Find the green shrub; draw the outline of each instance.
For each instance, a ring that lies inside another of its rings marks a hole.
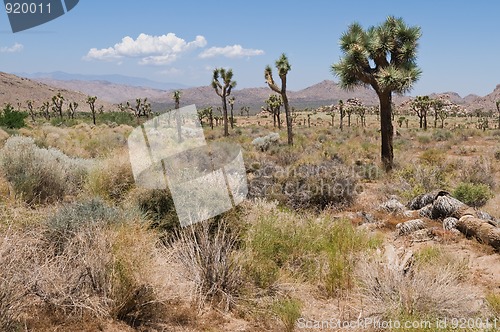
[[[452,138],[452,136],[453,136],[451,132],[447,130],[444,130],[440,129],[442,130],[437,130],[433,132],[432,137],[433,140],[438,141],[446,141]]]
[[[432,166],[440,165],[445,161],[446,157],[446,155],[444,151],[437,149],[429,149],[425,151],[419,156],[420,161],[424,164],[427,165],[434,165]]]
[[[181,227],[177,216],[173,199],[169,189],[137,189],[132,194],[132,204],[139,209],[140,212],[144,214],[145,218],[149,220],[151,227],[171,233]]]
[[[33,138],[14,136],[8,139],[0,152],[0,168],[3,172],[5,177],[12,185],[16,194],[22,197],[22,199],[29,203],[47,202],[61,200],[67,195],[74,195],[81,186],[83,182],[90,164],[88,161],[76,158],[71,158],[54,148],[44,149],[36,146]]]
[[[132,114],[125,112],[103,112],[105,113],[101,113],[97,114],[96,119],[97,123],[114,123],[118,125],[123,125],[121,124],[132,126],[136,126],[137,124],[137,118],[135,118]]]
[[[21,128],[25,126],[25,121],[24,121],[27,116],[27,114],[23,112],[15,111],[11,104],[6,104],[0,115],[0,126],[9,128],[10,129],[17,129]]]
[[[497,294],[492,292],[488,294],[487,293],[486,299],[487,303],[490,308],[490,309],[495,316],[498,317],[500,316],[500,294]]]
[[[301,309],[302,305],[300,301],[295,299],[283,299],[273,303],[272,310],[277,317],[282,321],[285,327],[285,331],[290,332],[294,330],[296,321],[300,318],[301,314]]]
[[[453,193],[454,197],[466,204],[473,207],[480,207],[486,204],[489,199],[493,197],[493,193],[487,185],[483,184],[463,183],[462,181],[455,189]]]
[[[378,241],[369,237],[363,232],[357,230],[348,220],[338,220],[334,222],[328,217],[315,218],[310,219],[298,216],[291,212],[280,212],[261,203],[257,203],[257,219],[246,234],[243,254],[246,259],[243,265],[247,274],[255,285],[262,288],[267,288],[271,286],[283,275],[302,281],[318,282],[325,291],[327,295],[332,296],[343,290],[348,289],[353,285],[352,280],[353,269],[357,253],[366,251],[377,246]]]

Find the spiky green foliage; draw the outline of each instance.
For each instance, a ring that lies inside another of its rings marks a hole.
[[[233,88],[237,85],[236,81],[233,81],[233,74],[232,69],[216,68],[213,72],[213,77],[211,85],[214,89],[216,93],[222,100],[223,112],[224,132],[224,136],[229,136],[228,124],[227,107],[227,97],[229,97]]]
[[[357,86],[371,86],[376,92],[380,100],[382,160],[388,172],[393,168],[393,150],[392,143],[393,139],[392,114],[392,92],[403,93],[408,92],[421,75],[421,71],[416,64],[418,41],[421,35],[420,28],[407,26],[402,18],[396,18],[390,15],[382,25],[370,27],[366,31],[357,23],[351,24],[348,29],[340,38],[340,47],[344,55],[339,62],[331,66],[332,72],[340,78],[340,85],[345,89],[351,89]]]
[[[382,25],[370,28],[365,31],[358,23],[352,24],[340,39],[340,46],[344,56],[340,61],[332,66],[332,70],[340,79],[340,83],[343,88],[349,89],[359,85],[370,85],[377,91],[391,91],[402,93],[409,91],[416,80],[420,77],[421,71],[416,64],[418,41],[421,35],[420,27],[408,27],[402,19],[390,16]]]

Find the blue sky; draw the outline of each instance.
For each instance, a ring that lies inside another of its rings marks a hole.
[[[410,94],[415,95],[436,92],[455,91],[464,96],[470,93],[481,95],[489,94],[500,81],[500,3],[496,1],[423,1],[415,2],[390,0],[378,1],[293,1],[156,1],[148,0],[136,1],[80,0],[79,5],[62,17],[36,28],[15,34],[11,32],[5,10],[0,10],[0,71],[29,73],[60,71],[83,74],[120,74],[147,78],[163,82],[175,82],[190,86],[209,85],[212,68],[223,66],[232,68],[239,88],[252,87],[264,87],[263,70],[267,64],[273,64],[283,51],[288,55],[292,68],[289,77],[289,89],[298,90],[327,79],[338,80],[330,73],[330,65],[340,59],[338,39],[350,23],[357,21],[365,27],[381,23],[389,15],[401,17],[409,24],[421,26],[423,35],[420,41],[418,64],[424,73]]]

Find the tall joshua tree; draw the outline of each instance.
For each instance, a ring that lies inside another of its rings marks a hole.
[[[351,24],[348,29],[340,38],[340,48],[344,54],[340,61],[331,67],[333,73],[339,77],[341,86],[347,90],[359,85],[372,87],[378,95],[380,106],[381,138],[381,158],[387,172],[393,169],[393,138],[394,132],[392,122],[392,92],[404,93],[409,91],[421,75],[421,71],[416,64],[418,41],[421,35],[420,27],[408,27],[402,19],[390,16],[381,25],[371,27],[365,31],[358,23]]]
[[[178,141],[179,143],[183,141],[182,137],[181,118],[179,109],[180,107],[180,101],[181,93],[178,89],[173,92],[172,99],[173,99],[175,103],[176,115],[176,123],[178,135]]]
[[[231,129],[234,129],[234,115],[233,113],[235,101],[235,97],[233,96],[231,97],[230,97],[228,101],[229,101],[230,107],[230,121]]]
[[[500,129],[500,100],[498,100],[496,101],[496,105],[498,116],[498,129]]]
[[[97,97],[95,96],[88,96],[86,103],[89,104],[89,105],[91,112],[93,120],[93,124],[96,125],[96,116],[95,103],[97,99]]]
[[[228,123],[227,101],[227,97],[229,97],[232,89],[236,86],[236,81],[232,81],[233,75],[232,69],[216,68],[213,72],[212,86],[219,97],[221,97],[222,103],[223,116],[224,132],[224,136],[229,136]]]
[[[290,110],[289,103],[286,92],[287,82],[287,73],[291,70],[291,66],[285,53],[283,53],[280,57],[275,63],[275,65],[278,71],[278,74],[281,80],[281,88],[277,86],[273,78],[272,73],[272,69],[269,65],[265,69],[265,76],[266,82],[272,91],[280,94],[285,110],[285,114],[287,127],[288,145],[293,145],[292,119]]]

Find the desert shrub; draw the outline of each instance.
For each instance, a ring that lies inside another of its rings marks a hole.
[[[440,129],[442,130],[435,130],[432,135],[432,139],[436,141],[446,141],[452,138],[452,132],[448,130]]]
[[[20,196],[27,202],[44,202],[60,200],[65,196],[75,194],[82,184],[86,175],[90,162],[76,158],[71,158],[56,149],[52,148],[46,149],[37,147],[32,138],[15,136],[9,138],[0,152],[0,167],[3,172],[5,177],[12,185],[15,193]]]
[[[281,299],[272,304],[272,309],[273,313],[280,319],[285,327],[285,332],[290,332],[294,331],[296,322],[301,316],[301,309],[302,305],[300,301],[296,299],[292,299],[284,298],[286,299]]]
[[[159,303],[154,292],[152,278],[157,239],[155,234],[147,230],[133,219],[120,215],[116,215],[113,209],[95,201],[91,201],[65,207],[49,220],[46,240],[39,249],[46,253],[46,258],[37,270],[37,282],[32,288],[33,294],[41,298],[51,312],[63,314],[67,317],[80,317],[85,316],[121,320],[132,326],[142,325],[157,319]],[[66,234],[62,246],[59,238],[49,235]],[[62,214],[66,212],[70,216],[65,218]]]
[[[479,184],[467,183],[461,182],[463,183],[458,184],[453,192],[453,196],[457,199],[466,204],[470,206],[476,207],[480,207],[486,204],[489,199],[493,197],[493,193],[488,186],[484,184]]]
[[[436,149],[426,149],[419,157],[420,160],[423,164],[428,165],[435,166],[443,164],[446,158],[446,155],[444,151]]]
[[[78,124],[78,120],[74,119],[68,119],[64,118],[62,119],[58,117],[59,118],[52,118],[50,122],[52,126],[60,127],[61,126],[68,127],[72,127],[77,125]]]
[[[471,306],[471,302],[476,298],[476,289],[465,285],[464,280],[467,273],[466,264],[450,255],[446,255],[438,249],[425,249],[425,252],[419,253],[413,258],[412,264],[407,264],[391,261],[385,262],[374,259],[361,259],[355,271],[359,281],[359,289],[362,299],[365,313],[369,316],[385,320],[392,319],[400,319],[404,317],[424,318],[435,317],[443,318],[462,317],[470,317],[480,312],[480,308]]]
[[[103,112],[105,113],[101,113],[97,114],[96,119],[98,123],[113,123],[118,125],[122,125],[136,126],[137,124],[137,118],[134,117],[131,113],[125,112]]]
[[[268,150],[271,146],[278,144],[279,138],[279,134],[277,133],[272,133],[270,134],[262,137],[258,137],[253,140],[252,143],[256,148],[263,152]]]
[[[353,269],[357,254],[378,246],[378,241],[369,237],[363,232],[357,230],[348,220],[338,220],[334,222],[326,216],[317,219],[300,217],[291,212],[281,212],[277,210],[276,204],[266,203],[258,201],[255,208],[256,220],[252,222],[252,227],[245,233],[243,255],[245,259],[243,264],[246,274],[257,287],[268,288],[277,282],[282,275],[300,281],[317,282],[326,293],[332,296],[345,289],[349,289],[352,285]]]
[[[242,282],[240,266],[237,261],[235,255],[238,234],[229,231],[226,222],[218,222],[214,228],[211,223],[206,221],[189,226],[179,231],[173,243],[174,254],[183,267],[186,279],[192,281],[195,286],[193,295],[200,307],[207,303],[220,307],[227,311],[234,306],[241,291]]]
[[[0,236],[0,331],[20,331],[24,328],[21,322],[22,317],[28,313],[31,308],[31,303],[29,299],[30,290],[36,281],[36,275],[34,274],[36,258],[39,254],[37,247],[36,237],[29,232],[13,232],[9,230]]]
[[[87,178],[86,185],[87,189],[94,195],[102,197],[106,199],[117,201],[121,200],[134,185],[134,179],[130,163],[126,154],[118,153],[103,161],[94,165],[90,170]]]
[[[429,144],[431,141],[431,137],[430,137],[426,135],[420,135],[416,137],[418,138],[417,139],[419,143],[424,144]]]
[[[93,225],[100,226],[109,224],[119,221],[120,215],[118,210],[109,206],[102,200],[96,198],[85,201],[77,202],[69,204],[63,206],[47,219],[47,239],[54,244],[57,248],[61,249],[66,241],[77,234],[81,229]]]
[[[25,121],[24,121],[27,116],[27,114],[23,112],[15,111],[11,104],[7,104],[2,111],[0,115],[0,126],[5,127],[11,129],[17,129],[21,128],[25,126]]]
[[[254,173],[254,177],[249,182],[249,191],[251,197],[265,197],[278,200],[282,203],[295,209],[304,209],[321,210],[329,207],[342,208],[351,205],[354,201],[358,193],[358,177],[355,170],[348,167],[335,158],[326,160],[303,162],[298,165],[284,168],[270,162],[263,165]]]
[[[496,150],[494,153],[494,156],[495,160],[500,161],[500,150]]]
[[[180,226],[172,196],[168,189],[137,189],[132,192],[130,198],[132,206],[137,207],[139,211],[143,214],[146,219],[150,221],[150,226],[153,228],[170,233],[179,228]]]
[[[500,294],[498,294],[491,292],[486,295],[486,301],[490,309],[495,317],[499,317],[500,315]]]
[[[491,189],[495,188],[496,183],[494,171],[491,168],[491,164],[488,159],[481,158],[477,158],[472,161],[464,164],[460,166],[459,173],[459,179],[463,182],[475,184],[483,184],[487,186]]]
[[[397,180],[401,183],[400,188],[400,195],[407,200],[411,200],[417,196],[423,194],[433,191],[433,190],[445,188],[448,186],[448,176],[450,175],[446,167],[438,165],[433,166],[429,165],[420,165],[410,164],[401,169],[397,170],[394,174]]]

